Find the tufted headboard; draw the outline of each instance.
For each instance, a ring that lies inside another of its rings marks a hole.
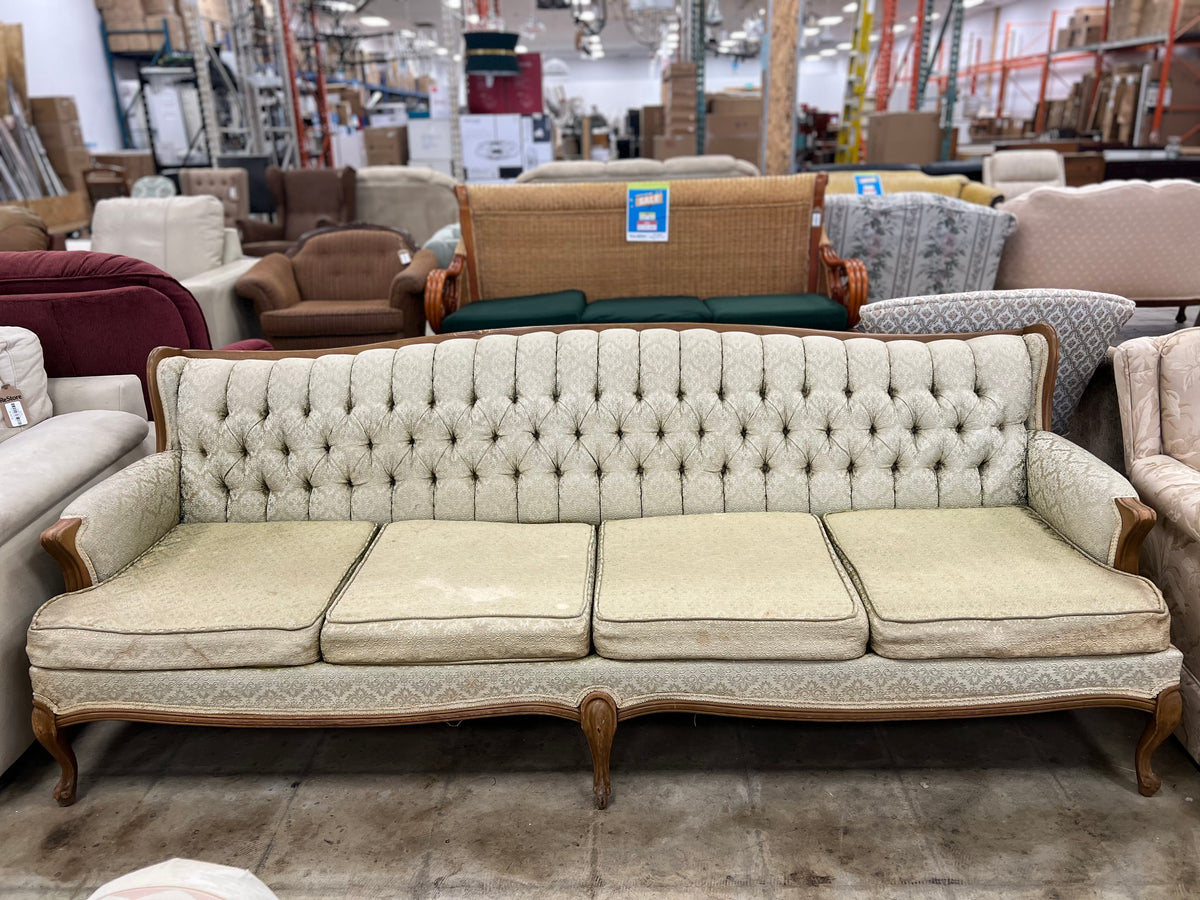
[[[571,327],[416,339],[354,350],[237,354],[159,349],[151,359],[159,448],[180,451],[183,521],[472,519],[521,522],[576,521],[727,511],[787,510],[823,513],[854,508],[998,506],[1026,502],[1026,436],[1047,423],[1058,343],[1047,326],[977,336],[913,338],[873,337],[767,328],[678,326]]]

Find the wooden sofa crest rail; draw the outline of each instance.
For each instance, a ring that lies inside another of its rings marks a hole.
[[[1135,574],[1140,543],[1154,520],[1126,480],[1074,445],[1046,432],[1058,345],[1047,326],[977,336],[877,337],[764,328],[675,326],[569,327],[414,339],[369,348],[237,354],[159,349],[150,360],[159,451],[82,495],[42,537],[65,574],[68,591],[40,609],[28,633],[36,735],[63,767],[55,798],[74,802],[78,770],[65,728],[98,719],[241,726],[366,726],[535,713],[579,721],[592,751],[596,802],[608,803],[610,750],[619,721],[663,710],[806,720],[870,720],[989,716],[1097,706],[1126,706],[1153,714],[1134,754],[1140,791],[1158,790],[1149,757],[1179,721],[1180,652],[1169,645],[1162,595]],[[927,568],[935,582],[905,595],[892,572],[920,579]],[[1027,547],[1054,565],[1028,566]]]
[[[844,307],[849,325],[857,323],[859,307],[867,298],[867,272],[858,260],[841,260],[822,232],[826,173],[775,177],[685,180],[670,183],[669,240],[662,243],[627,242],[627,184],[601,183],[458,186],[463,251],[447,269],[431,271],[426,285],[425,312],[433,331],[440,332],[445,318],[470,303],[572,290],[584,292],[589,303],[616,298],[689,297],[701,298],[824,295]]]

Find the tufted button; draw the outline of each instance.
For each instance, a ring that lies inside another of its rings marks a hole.
[[[324,442],[324,451],[328,454],[331,450],[331,444],[327,438]]]
[[[618,440],[623,440],[624,434],[623,429],[619,426],[616,430],[615,434]]]
[[[740,435],[743,440],[747,439],[748,433],[748,429],[743,425],[740,429]]]
[[[898,395],[898,393],[894,385],[889,384],[887,389],[887,393],[890,398],[894,400]]]
[[[557,478],[563,478],[563,472],[562,468],[560,464],[556,464],[554,468],[554,473]]]
[[[806,384],[802,385],[800,393],[802,398],[808,398],[811,392],[810,387]]]
[[[761,472],[765,475],[771,471],[771,467],[768,462],[764,461],[760,468]]]
[[[955,432],[961,435],[964,430],[964,426],[961,421],[956,424],[955,428]]]
[[[468,397],[468,403],[473,406],[477,404],[478,400],[476,393],[472,390]]]
[[[697,433],[698,438],[703,439],[706,434],[706,430],[702,424],[698,426]]]
[[[677,400],[681,402],[685,400],[686,393],[681,386],[677,391]]]
[[[639,477],[644,476],[645,472],[644,473],[644,468],[642,464],[637,464],[635,472]]]
[[[415,446],[416,441],[414,435],[410,435],[407,442],[410,447]]]
[[[551,401],[557,404],[560,400],[561,395],[559,390],[556,386],[551,393]]]
[[[898,459],[891,464],[891,473],[895,474],[899,473],[900,469],[900,465]]]
[[[394,412],[396,404],[395,403],[394,397],[389,397],[386,407],[388,412]]]
[[[347,401],[345,405],[345,413],[349,414],[354,410],[354,405],[352,401]]]
[[[781,429],[782,437],[787,438],[790,434],[791,429],[788,425],[784,424]]]
[[[430,483],[436,485],[438,479],[437,478],[436,472],[430,471],[429,475],[429,479]]]
[[[678,468],[678,473],[682,476],[686,475],[686,464],[682,461],[681,461]]]
[[[766,401],[768,392],[765,384],[760,385],[758,393],[761,400]]]
[[[595,474],[598,478],[603,476],[603,471],[601,466],[597,465],[595,469]]]
[[[855,471],[855,465],[852,459],[847,463],[846,470],[848,475],[853,475]]]
[[[498,430],[493,430],[491,434],[491,441],[493,444],[498,442],[499,438]]]
[[[531,432],[531,437],[535,442],[540,440],[540,429],[534,428]]]
[[[368,438],[366,445],[367,451],[373,451],[374,447],[374,443],[372,439]]]
[[[291,453],[290,447],[286,444],[284,444],[281,449],[282,454],[285,458],[290,457]]]
[[[455,446],[457,442],[457,436],[455,432],[451,432],[448,438],[449,443],[451,446]]]
[[[306,419],[310,417],[311,413],[311,408],[306,405],[302,410],[302,417]]]
[[[824,430],[824,433],[827,439],[831,439],[833,429],[831,424],[827,424]]]
[[[853,395],[853,391],[849,386],[844,390],[844,394],[847,399],[851,399]]]
[[[723,386],[718,388],[717,393],[717,399],[723,402],[725,399],[725,392]]]
[[[910,433],[914,436],[918,435],[920,430],[918,425],[915,422],[910,429]]]
[[[869,426],[868,430],[868,434],[873,437],[877,435],[877,430],[876,426],[873,421]]]
[[[576,440],[581,439],[582,435],[582,430],[577,426],[574,431],[574,436]]]
[[[637,401],[643,401],[643,393],[640,387],[634,390],[634,396]]]
[[[805,462],[804,471],[805,476],[811,476],[813,472],[811,461]]]
[[[394,473],[389,473],[388,479],[388,483],[390,487],[396,487],[397,480]]]
[[[469,473],[470,477],[473,482],[479,482],[480,477],[476,469],[472,468]]]
[[[933,470],[941,472],[944,468],[944,463],[942,459],[938,459],[933,466]]]
[[[658,440],[663,440],[665,436],[665,433],[661,426],[657,429],[656,435]]]
[[[729,466],[727,461],[722,464],[720,471],[720,475],[723,477],[727,476],[729,472]]]

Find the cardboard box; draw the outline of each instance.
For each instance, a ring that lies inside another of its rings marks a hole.
[[[81,147],[84,142],[80,126],[77,121],[61,121],[48,120],[37,122],[35,126],[42,143],[48,150],[52,147],[58,148]]]
[[[940,158],[941,131],[938,112],[888,112],[871,114],[867,120],[867,162],[871,164],[896,163],[913,163],[922,164],[936,161]]]
[[[33,122],[78,121],[78,112],[74,98],[69,96],[55,96],[53,97],[34,97],[29,100],[29,113]]]
[[[142,0],[96,0],[95,4],[97,9],[101,12],[106,24],[111,18],[120,19],[144,19],[145,11]],[[172,8],[172,13],[176,12]]]
[[[230,12],[227,0],[198,0],[198,8],[200,17],[222,23],[229,23],[231,19]],[[161,0],[161,2],[169,2],[169,0]],[[143,0],[144,4],[148,0]]]
[[[737,137],[760,137],[762,130],[762,121],[760,115],[710,114],[706,119],[706,133],[724,136]]]
[[[1065,28],[1058,30],[1055,47],[1056,50],[1064,50],[1070,48],[1073,32],[1072,28]]]
[[[463,164],[470,178],[471,171],[478,172],[497,170],[496,178],[516,177],[522,167],[522,148],[521,119],[519,115],[504,114],[500,115],[473,115],[459,116]],[[516,174],[508,175],[504,171],[516,169]]]
[[[1108,31],[1108,40],[1127,40],[1138,36],[1142,15],[1144,0],[1112,0],[1111,15]]]
[[[696,64],[692,62],[669,62],[664,66],[662,77],[664,81],[685,78],[689,78],[694,82],[697,73],[696,68]]]
[[[723,154],[747,161],[757,166],[761,166],[761,138],[757,136],[728,136],[709,133],[706,137],[706,143],[705,150],[706,154]]]
[[[156,170],[152,156],[149,151],[135,150],[127,150],[102,153],[92,153],[92,161],[97,164],[119,166],[124,169],[127,184],[131,185],[139,178],[156,174]]]
[[[715,115],[754,115],[761,118],[762,112],[762,95],[758,93],[736,93],[731,92],[708,95],[708,111]]]
[[[158,35],[146,33],[147,29],[145,16],[132,17],[105,13],[104,18],[105,29],[108,33],[109,50],[119,53],[137,53],[152,52],[161,46],[162,40]],[[161,19],[155,27],[161,30]]]
[[[140,0],[140,5],[145,16],[177,15],[178,11],[175,0]]]
[[[62,148],[47,148],[47,155],[53,168],[69,191],[85,190],[86,186],[83,179],[83,173],[91,167],[91,154],[85,147],[72,147]]]
[[[409,153],[411,158],[445,160],[452,159],[453,154],[449,119],[430,119],[410,118],[407,126],[408,132]]]
[[[643,106],[641,110],[641,134],[644,139],[665,132],[665,113],[662,106]]]
[[[374,127],[363,129],[367,166],[385,165],[404,165],[408,163],[409,154],[407,128],[402,126]]]
[[[663,160],[683,156],[696,155],[696,140],[694,135],[680,136],[672,136],[656,135],[652,138],[653,158]]]
[[[149,15],[144,18],[144,29],[155,33],[147,35],[149,42],[149,51],[156,51],[163,43],[163,27],[165,21],[171,47],[174,51],[182,51],[187,49],[189,45],[182,18],[173,14],[162,14],[160,15]]]

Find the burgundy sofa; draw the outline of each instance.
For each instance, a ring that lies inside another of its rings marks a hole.
[[[39,335],[48,377],[137,374],[146,392],[147,355],[158,345],[191,349],[212,349],[207,326],[197,301],[178,281],[149,263],[124,256],[92,252],[32,251],[24,252],[0,252],[0,324],[24,327]],[[269,350],[272,346],[264,340],[248,340],[229,345],[225,350]]]

